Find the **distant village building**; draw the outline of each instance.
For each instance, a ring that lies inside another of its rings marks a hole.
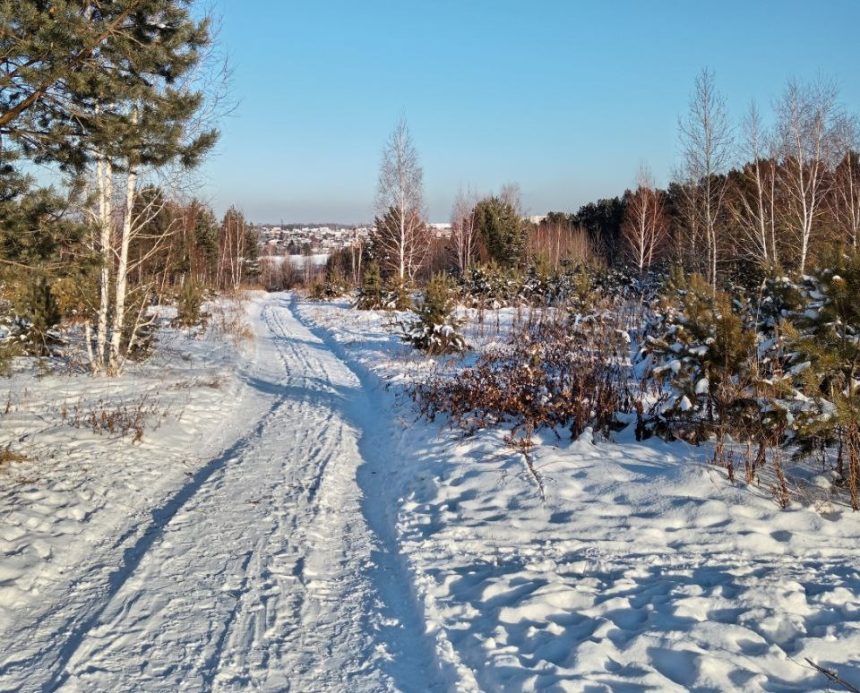
[[[291,225],[283,223],[279,225],[261,224],[256,226],[262,256],[284,256],[308,254],[319,256],[327,256],[344,248],[351,247],[367,238],[371,231],[371,227],[362,225]]]
[[[451,236],[452,230],[452,224],[447,222],[440,223],[431,223],[427,225],[431,230],[435,238],[447,238]]]

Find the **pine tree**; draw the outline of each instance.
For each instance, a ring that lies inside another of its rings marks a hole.
[[[789,331],[789,344],[792,354],[793,369],[799,389],[814,402],[815,408],[798,415],[797,429],[800,451],[807,453],[834,445],[838,448],[836,469],[839,482],[847,485],[851,493],[852,508],[860,510],[860,301],[860,253],[855,252],[848,256],[837,258],[836,266],[816,273],[814,286],[808,293],[809,300],[802,313],[795,319],[796,329]]]
[[[322,298],[329,299],[339,298],[350,290],[343,272],[339,265],[335,264],[330,264],[326,269],[324,280],[322,284]]]
[[[660,411],[660,419],[676,430],[699,441],[718,428],[730,427],[737,431],[757,409],[756,334],[735,311],[731,296],[721,292],[714,294],[711,286],[698,274],[691,275],[689,282],[677,274],[674,278],[677,303],[665,305],[659,313],[657,334],[648,337],[644,351],[655,362],[651,374],[669,385],[668,398]]]
[[[181,288],[177,297],[177,314],[175,322],[178,326],[189,327],[200,324],[206,316],[202,312],[204,297],[202,288],[194,282],[190,280],[185,282]]]
[[[186,140],[185,123],[201,106],[203,95],[180,85],[182,78],[200,62],[201,51],[210,43],[209,22],[190,18],[191,0],[117,0],[107,3],[93,3],[86,0],[59,0],[51,3],[38,0],[0,1],[0,50],[5,58],[0,95],[0,136],[37,161],[58,162],[62,167],[79,171],[101,154],[123,160],[133,147],[138,165],[159,165],[180,156],[186,165],[193,165],[214,141],[215,131],[206,131]],[[185,139],[179,153],[175,144]]]
[[[142,171],[176,162],[186,167],[195,166],[216,141],[216,131],[198,128],[195,122],[206,96],[194,88],[189,72],[201,64],[202,51],[210,42],[208,21],[191,18],[191,0],[115,0],[107,4],[80,0],[0,2],[0,49],[5,59],[0,84],[0,135],[5,166],[11,166],[16,156],[57,164],[62,170],[95,172],[97,208],[93,215],[94,237],[92,245],[101,256],[95,314],[86,324],[90,360],[95,372],[119,373],[127,350],[135,346],[146,287],[130,296],[131,244],[147,220],[134,212],[138,199],[137,180]],[[118,242],[115,242],[114,179],[121,174],[124,200]]]
[[[53,347],[57,342],[56,336],[53,332],[54,328],[58,325],[62,317],[56,300],[46,279],[43,277],[30,282],[26,293],[27,321],[26,337],[29,343],[32,353],[39,355],[47,355],[51,353]]]
[[[30,178],[18,174],[9,165],[0,169],[0,296],[4,310],[4,322],[13,326],[12,331],[31,353],[46,355],[57,343],[53,331],[63,315],[54,292],[56,283],[67,278],[79,282],[92,266],[87,264],[87,253],[82,246],[83,226],[68,214],[69,201],[48,188],[34,188]]]
[[[452,284],[445,274],[435,274],[424,291],[423,299],[417,310],[417,319],[408,324],[402,324],[402,339],[416,348],[426,352],[431,355],[439,355],[464,351],[467,347],[465,340],[458,331],[462,324],[454,315],[456,305]]]
[[[360,310],[377,310],[385,307],[386,301],[386,295],[381,273],[380,268],[377,262],[371,261],[365,271],[356,303],[356,307]]]
[[[526,236],[524,224],[518,212],[511,203],[505,201],[498,197],[490,197],[482,200],[476,205],[474,213],[477,232],[479,236],[483,241],[492,259],[503,267],[517,267],[524,258]]]
[[[395,275],[389,278],[385,283],[385,299],[384,306],[386,310],[403,311],[410,310],[413,305],[412,294],[409,283],[405,280],[401,279]]]

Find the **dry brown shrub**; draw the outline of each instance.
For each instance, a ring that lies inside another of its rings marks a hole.
[[[98,434],[122,437],[131,436],[133,444],[141,441],[147,426],[151,421],[161,419],[167,412],[161,412],[157,403],[146,393],[142,397],[126,402],[109,401],[101,399],[93,403],[85,403],[77,402],[70,407],[64,403],[60,411],[60,418],[73,428],[88,428]]]
[[[573,437],[578,437],[588,425],[605,434],[618,427],[617,413],[631,411],[635,403],[629,388],[628,346],[625,333],[619,329],[614,312],[605,311],[567,319],[559,316],[536,323],[525,323],[514,330],[506,344],[488,348],[473,366],[455,374],[437,375],[414,389],[413,394],[423,414],[432,419],[439,413],[450,416],[453,423],[469,431],[504,423],[511,424],[514,432],[523,427],[530,431],[545,427],[569,426]]]
[[[24,454],[11,449],[11,443],[4,448],[0,448],[0,465],[8,463],[22,462],[27,460],[29,458]]]
[[[234,291],[227,295],[224,300],[214,303],[210,311],[210,328],[217,335],[232,342],[236,346],[248,341],[252,341],[254,337],[253,329],[246,319],[246,313],[247,294],[242,291]]]

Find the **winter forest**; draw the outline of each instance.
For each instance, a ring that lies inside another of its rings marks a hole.
[[[232,120],[244,118],[230,71],[229,18],[190,0],[0,0],[0,679],[0,690],[536,691],[860,691],[860,119],[851,72],[761,84],[752,104],[734,103],[718,69],[694,65],[679,112],[665,114],[674,133],[672,170],[654,170],[634,153],[605,196],[533,215],[529,183],[472,181],[451,192],[444,221],[430,189],[440,154],[423,150],[413,108],[393,109],[361,177],[369,182],[367,234],[353,234],[317,264],[274,253],[241,195],[213,202],[203,168],[226,147]]]

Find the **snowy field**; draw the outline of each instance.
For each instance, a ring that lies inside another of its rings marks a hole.
[[[471,436],[416,417],[407,386],[428,376],[437,365],[400,344],[385,313],[351,311],[346,302],[311,303],[289,294],[254,294],[243,308],[254,339],[235,343],[216,334],[165,330],[155,357],[116,380],[23,371],[2,382],[0,446],[28,456],[0,467],[0,691],[212,690],[381,691],[405,690],[772,691],[840,690],[806,661],[807,657],[860,687],[860,519],[842,508],[778,510],[767,490],[730,484],[723,471],[705,463],[711,451],[678,443],[637,443],[626,429],[611,442],[585,434],[577,442],[546,432],[533,456],[545,499],[520,455],[504,445],[502,429]],[[494,339],[471,330],[473,342]]]

